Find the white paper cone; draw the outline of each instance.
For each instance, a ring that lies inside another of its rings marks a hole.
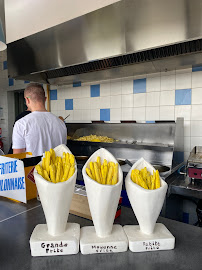
[[[153,171],[156,171],[152,165],[147,162],[142,158],[133,165],[127,176],[125,180],[126,189],[127,193],[129,199],[133,210],[138,221],[140,226],[140,230],[145,234],[152,234],[158,217],[162,208],[165,197],[167,190],[167,183],[161,179],[161,187],[157,189],[153,190],[149,190],[145,189],[134,183],[131,179],[131,170],[136,169],[140,170],[145,167],[146,167],[149,172],[153,175]]]
[[[116,185],[104,185],[100,184],[89,177],[86,172],[86,168],[89,168],[90,161],[94,162],[97,161],[97,157],[100,156],[102,165],[105,158],[108,162],[111,161],[117,164],[117,161],[113,155],[110,152],[103,148],[101,148],[94,153],[88,160],[84,166],[82,172],[86,188],[87,195],[91,214],[97,236],[101,237],[105,237],[111,234],[113,224],[121,192],[123,179],[123,174],[119,165],[118,182]]]
[[[49,234],[54,236],[59,235],[65,232],[69,213],[69,210],[73,194],[77,175],[77,165],[75,160],[75,173],[71,178],[64,182],[55,183],[49,182],[43,178],[37,173],[36,168],[34,171],[34,176],[37,188],[42,205],[44,212],[47,224]],[[54,149],[57,156],[62,156],[63,152],[68,153],[72,153],[67,146],[63,145],[59,145]],[[41,165],[42,162],[38,163]]]

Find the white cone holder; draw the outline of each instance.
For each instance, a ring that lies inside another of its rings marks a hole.
[[[115,185],[104,185],[100,184],[94,180],[89,177],[86,172],[86,168],[90,168],[89,165],[91,161],[93,162],[97,161],[97,157],[100,156],[102,165],[105,158],[108,162],[111,161],[117,164],[117,161],[113,155],[110,152],[103,148],[101,148],[94,153],[88,160],[84,166],[82,172],[86,188],[87,195],[91,214],[94,226],[83,227],[81,230],[80,247],[82,254],[105,253],[114,252],[123,252],[127,250],[128,245],[128,241],[126,236],[121,225],[113,225],[116,212],[121,192],[123,180],[123,174],[120,165],[118,171],[118,183]]]
[[[77,174],[77,165],[75,160],[75,172],[73,176],[64,182],[55,183],[49,182],[37,173],[36,168],[34,171],[34,175],[37,188],[41,202],[44,212],[47,224],[40,224],[36,226],[31,236],[30,240],[30,244],[32,256],[45,256],[58,255],[75,254],[79,252],[80,225],[75,223],[67,223],[69,212],[69,210],[74,190]],[[63,152],[70,153],[72,152],[64,145],[59,145],[54,149],[57,157],[58,156],[62,157]],[[39,164],[41,165],[42,161]]]
[[[150,251],[157,250],[174,249],[175,239],[171,233],[167,229],[163,224],[157,223],[156,225],[157,218],[158,218],[163,205],[167,190],[167,183],[161,179],[161,187],[157,189],[153,190],[147,190],[136,184],[131,180],[131,171],[134,169],[142,170],[145,166],[152,175],[155,170],[153,166],[141,158],[133,165],[126,177],[125,182],[127,194],[133,210],[136,217],[138,221],[139,225],[128,225],[124,226],[124,229],[129,241],[129,249],[134,252]]]

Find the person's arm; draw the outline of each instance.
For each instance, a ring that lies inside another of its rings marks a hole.
[[[17,154],[21,153],[26,152],[26,148],[21,148],[23,149],[13,149],[13,154]]]
[[[26,151],[26,143],[23,135],[25,127],[24,126],[21,122],[21,120],[18,120],[15,124],[13,130],[12,140],[13,144],[12,149],[13,147],[13,154],[16,154],[21,153]]]

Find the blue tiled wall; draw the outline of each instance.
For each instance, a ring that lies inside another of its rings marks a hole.
[[[191,103],[191,89],[183,89],[179,90],[175,90],[175,105],[190,105]]]
[[[50,90],[50,100],[57,100],[57,90]]]
[[[65,110],[73,110],[73,99],[65,99]]]
[[[100,109],[100,120],[106,121],[110,121],[110,109]]]
[[[73,87],[81,87],[81,82],[74,82],[73,85]]]
[[[100,84],[96,84],[98,85],[91,85],[91,97],[99,97],[100,95]]]
[[[145,93],[146,91],[146,78],[142,78],[144,79],[138,79],[133,81],[133,92],[134,94],[141,93]]]

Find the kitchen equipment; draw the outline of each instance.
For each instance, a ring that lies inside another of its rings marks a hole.
[[[159,171],[159,173],[165,173],[169,171],[171,169],[167,166],[155,164],[152,164],[152,165],[155,169]],[[131,167],[132,167],[134,162],[132,162],[126,159],[125,162],[127,164]]]
[[[83,164],[81,163],[86,164],[84,163],[88,160],[89,156],[75,156],[75,158],[79,164]],[[117,159],[118,162],[121,166],[127,163],[126,162],[125,160]]]
[[[68,123],[67,127],[68,135],[76,139],[82,136],[94,135],[107,136],[116,140],[114,143],[79,141],[68,140],[67,145],[72,152],[76,157],[78,167],[78,171],[77,184],[83,184],[78,182],[79,181],[83,181],[81,170],[83,166],[91,155],[100,148],[104,148],[114,155],[114,156],[122,167],[124,178],[132,166],[126,164],[127,160],[133,164],[140,158],[142,157],[159,170],[161,177],[165,179],[175,167],[183,162],[184,141],[183,124],[184,123],[182,118],[177,118],[176,122],[166,122],[166,121],[159,123],[110,123]]]
[[[192,179],[202,179],[202,146],[195,146],[190,153],[190,154],[187,161],[187,165],[186,172],[188,176]]]

